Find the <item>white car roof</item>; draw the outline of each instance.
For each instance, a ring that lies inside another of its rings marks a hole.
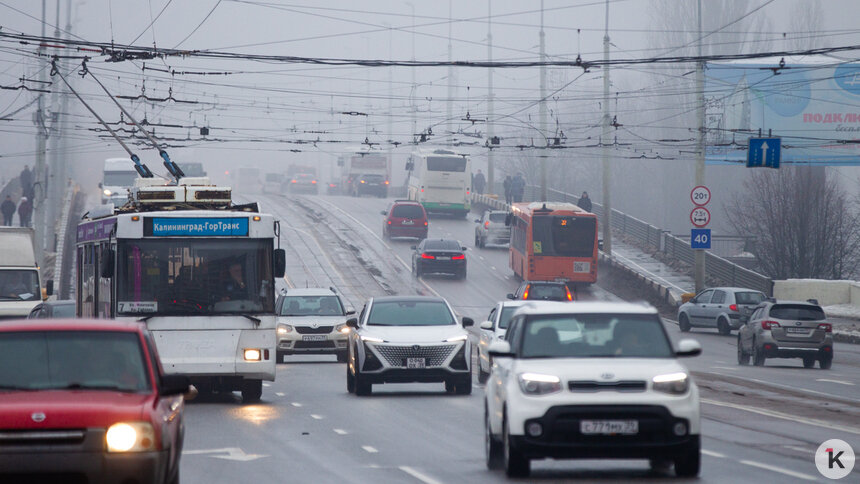
[[[640,304],[623,302],[566,302],[544,301],[522,301],[525,303],[518,312],[518,314],[540,315],[547,314],[599,314],[604,313],[627,314],[658,314],[656,308],[644,303]]]
[[[286,293],[283,294],[286,296],[314,296],[337,295],[331,289],[327,288],[296,288],[294,289],[288,289]]]

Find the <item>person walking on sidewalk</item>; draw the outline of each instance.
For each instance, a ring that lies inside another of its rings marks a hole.
[[[513,199],[512,194],[512,183],[513,181],[510,175],[507,175],[503,183],[504,192],[506,204],[510,205]]]
[[[522,202],[524,194],[526,183],[523,177],[522,178],[522,173],[518,172],[513,179],[512,184],[512,194],[514,202]]]
[[[12,201],[11,196],[7,195],[5,200],[0,206],[0,212],[2,212],[3,218],[3,226],[12,226],[13,217],[16,211],[16,205],[14,201]]]
[[[22,190],[23,196],[32,198],[31,192],[33,188],[33,173],[27,164],[24,168],[19,175],[19,181]]]
[[[479,168],[474,176],[473,185],[474,191],[478,194],[483,194],[486,184],[486,180],[484,175]]]
[[[588,193],[584,191],[577,204],[579,207],[588,212],[591,212],[592,208],[592,203]]]
[[[30,220],[32,213],[33,207],[32,203],[26,197],[22,197],[18,209],[19,221],[21,227],[30,227]]]

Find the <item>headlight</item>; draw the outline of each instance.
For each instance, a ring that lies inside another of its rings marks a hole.
[[[685,394],[689,388],[689,379],[687,374],[683,372],[679,372],[677,373],[667,374],[655,376],[652,380],[653,384],[652,386],[655,391],[658,391],[671,394]]]
[[[260,349],[252,348],[247,348],[249,349],[244,349],[243,354],[245,361],[261,361],[261,353]]]
[[[559,377],[553,375],[549,375],[533,373],[523,373],[518,375],[518,379],[521,390],[526,394],[531,395],[543,395],[561,391],[561,382]]]
[[[106,196],[110,196],[112,194],[111,190],[107,189],[105,189],[104,188],[103,193]]]
[[[152,450],[155,443],[153,426],[147,422],[130,422],[128,423],[117,423],[108,428],[106,435],[106,443],[108,452],[138,452]]]
[[[462,334],[464,335],[460,335],[453,337],[449,338],[444,341],[448,342],[454,342],[465,341],[468,339],[468,335]]]
[[[361,338],[362,341],[366,342],[377,343],[381,343],[385,341],[383,339],[370,336],[362,335]]]
[[[277,334],[280,335],[284,335],[291,332],[293,328],[289,325],[283,324],[278,324],[277,329]]]
[[[349,333],[350,329],[346,324],[341,324],[336,326],[335,330],[338,332],[345,334]]]

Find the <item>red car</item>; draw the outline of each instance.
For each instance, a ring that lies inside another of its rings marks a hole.
[[[423,206],[418,201],[404,200],[395,200],[387,210],[381,212],[381,214],[386,216],[383,226],[383,238],[400,237],[410,237],[422,240],[427,238],[429,225],[427,214]]]
[[[0,328],[0,482],[23,480],[28,482],[55,481],[80,481],[107,483],[178,483],[184,430],[183,417],[183,396],[190,388],[187,376],[164,374],[153,341],[140,323],[102,320],[29,320],[25,321],[4,321]]]

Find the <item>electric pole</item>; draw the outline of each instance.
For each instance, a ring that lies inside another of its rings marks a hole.
[[[58,177],[62,161],[59,148],[61,132],[59,122],[62,114],[58,108],[59,101],[58,99],[61,83],[56,83],[52,91],[50,105],[51,110],[49,136],[49,159],[47,172],[45,176],[46,184],[45,188],[46,216],[45,225],[46,229],[47,247],[49,252],[54,251],[54,242],[50,236],[56,232],[55,227],[62,194],[63,185],[60,177]],[[60,1],[56,0],[56,9],[54,38],[60,38]],[[58,62],[58,68],[63,69],[63,63]],[[59,49],[55,49],[54,53],[59,54]]]
[[[611,217],[612,213],[611,196],[611,161],[609,153],[610,124],[609,99],[610,80],[609,57],[610,38],[608,33],[609,17],[609,0],[606,0],[606,4],[604,46],[604,83],[603,108],[604,112],[603,119],[603,126],[601,143],[602,147],[603,189],[603,252],[611,256],[612,248]]]
[[[704,107],[704,88],[703,61],[699,60],[696,67],[696,92],[697,98],[696,103],[697,107],[696,114],[698,127],[697,148],[697,156],[695,178],[695,186],[703,186],[705,182],[705,139],[704,118],[705,114]],[[705,254],[704,250],[694,250],[694,268],[695,290],[698,293],[705,288]],[[697,53],[700,60],[702,57],[702,40],[703,36],[702,21],[702,1],[698,0],[698,30],[699,40]]]
[[[45,245],[45,223],[44,202],[46,178],[45,154],[47,139],[46,126],[44,118],[44,105],[43,94],[39,93],[37,100],[37,109],[34,119],[36,127],[36,157],[34,169],[32,206],[33,210],[33,225],[35,232],[35,253],[37,261],[42,265]],[[41,35],[43,39],[46,34],[46,0],[42,0],[42,16]],[[39,74],[40,84],[44,85],[46,69],[42,68]],[[41,43],[38,50],[40,59],[44,59],[45,46]]]
[[[546,133],[547,129],[546,110],[546,65],[542,64],[540,70],[540,102],[539,106],[540,128],[541,134],[544,139],[544,145],[540,155],[540,200],[547,201],[547,182],[546,161],[548,145]],[[540,60],[543,64],[546,60],[545,45],[544,18],[544,2],[541,0],[541,16],[540,41],[539,45],[540,51]]]
[[[489,147],[487,155],[488,168],[487,169],[487,193],[491,195],[494,193],[494,185],[495,181],[494,172],[494,155],[492,147],[494,135],[493,122],[494,111],[493,76],[493,69],[488,67],[488,96],[487,107],[488,111],[487,120],[487,135],[489,142]],[[493,59],[491,21],[492,18],[491,9],[491,0],[488,0],[488,60],[491,64]]]
[[[448,144],[453,146],[453,127],[452,120],[453,112],[452,108],[453,88],[453,72],[454,68],[451,64],[453,55],[452,50],[452,0],[449,0],[449,18],[448,41],[448,62],[449,62],[447,79],[448,83],[447,98],[447,106],[446,113],[448,137]]]

